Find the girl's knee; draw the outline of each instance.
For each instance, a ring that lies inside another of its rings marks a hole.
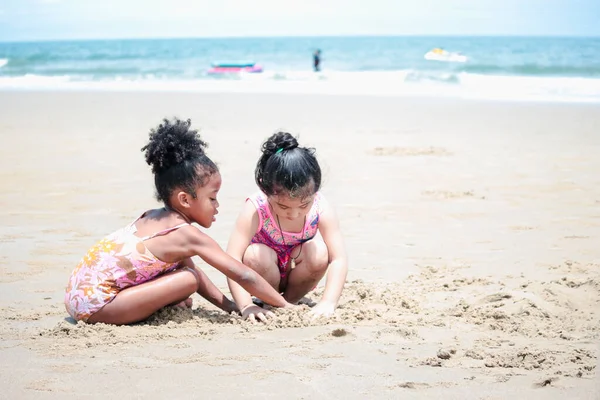
[[[277,256],[274,250],[262,244],[251,244],[247,249],[242,260],[244,264],[251,268],[264,278],[270,285],[277,289],[280,283],[280,273],[279,273]]]
[[[325,244],[316,242],[311,246],[306,250],[308,250],[303,261],[306,263],[306,268],[312,273],[321,273],[325,272],[329,264],[329,260],[327,248]]]
[[[313,273],[317,274],[318,273],[324,273],[327,269],[329,264],[327,258],[316,258],[311,262],[309,262],[307,266],[309,270]]]
[[[266,268],[270,267],[273,264],[277,264],[277,257],[276,253],[272,249],[265,245],[261,244],[251,244],[246,250],[243,257],[242,262],[246,265],[259,273]]]
[[[187,267],[183,267],[179,272],[181,274],[186,277],[185,278],[183,283],[182,281],[183,287],[181,288],[185,291],[189,291],[190,295],[197,291],[200,287],[201,281],[200,277],[197,272],[194,268]]]

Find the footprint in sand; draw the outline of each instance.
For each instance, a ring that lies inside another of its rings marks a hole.
[[[514,226],[509,226],[509,229],[517,231],[525,231],[532,230],[536,229],[536,228],[532,226],[522,225],[512,225]]]
[[[485,199],[485,196],[480,196],[476,195],[473,191],[456,191],[434,190],[426,190],[421,192],[423,196],[439,200],[455,199],[466,198],[481,199]]]
[[[410,382],[402,382],[388,388],[392,389],[394,388],[415,389],[422,389],[431,387],[431,385],[426,383],[416,382],[412,382],[408,381]]]
[[[414,148],[404,147],[397,147],[376,147],[372,149],[369,153],[376,156],[396,156],[400,157],[411,156],[447,156],[452,155],[452,153],[443,148],[437,147]]]

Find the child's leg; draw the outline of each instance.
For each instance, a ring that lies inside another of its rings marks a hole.
[[[245,265],[253,269],[267,281],[275,290],[279,290],[280,276],[278,265],[277,255],[274,250],[263,244],[254,243],[250,245],[245,252],[242,261]]]
[[[238,310],[237,306],[221,292],[201,269],[195,266],[191,258],[183,260],[183,265],[195,273],[198,282],[197,293],[214,305],[227,312],[237,312]]]
[[[94,323],[99,322],[118,325],[127,324],[142,321],[160,309],[168,305],[186,300],[198,290],[199,282],[196,273],[187,268],[182,268],[168,273],[148,282],[128,288],[122,291],[108,304],[89,318],[87,322]]]
[[[300,252],[300,245],[292,252],[292,257],[296,257],[299,250],[300,254],[295,260],[296,267],[289,273],[284,297],[288,302],[296,304],[305,295],[316,286],[325,274],[329,264],[329,259],[327,247],[319,233],[315,238],[303,244]]]
[[[190,297],[182,301],[170,304],[172,306],[174,306],[182,308],[192,308],[193,304],[193,299]]]

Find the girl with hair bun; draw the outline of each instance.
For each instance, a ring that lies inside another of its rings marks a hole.
[[[344,243],[336,214],[319,190],[321,185],[321,170],[313,148],[300,147],[296,139],[290,133],[280,132],[271,136],[262,146],[262,153],[255,170],[255,181],[261,191],[247,198],[229,240],[227,251],[231,256],[253,269],[271,284],[289,303],[296,303],[317,285],[327,271],[327,277],[323,297],[311,310],[314,316],[329,316],[334,313],[346,280],[348,266]],[[233,280],[228,279],[228,284],[233,297],[244,318],[265,321],[273,314],[253,303],[250,293]],[[258,299],[270,304],[269,300],[258,295]]]
[[[196,292],[213,304],[226,312],[238,311],[236,305],[224,295],[194,263],[191,258],[197,255],[249,292],[278,307],[292,306],[255,271],[226,254],[214,240],[192,224],[196,224],[208,229],[215,220],[219,205],[217,197],[221,184],[221,178],[218,168],[206,155],[204,150],[207,145],[191,127],[191,120],[165,120],[150,132],[148,144],[142,148],[154,175],[157,199],[163,203],[164,207],[147,211],[127,226],[107,236],[90,249],[72,273],[65,294],[65,305],[68,313],[75,319],[91,323],[128,324],[143,320],[164,306],[175,304],[191,307],[191,295]]]

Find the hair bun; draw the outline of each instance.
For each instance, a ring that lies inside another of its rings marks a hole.
[[[161,124],[156,128],[150,131],[148,144],[141,149],[145,152],[146,162],[152,166],[153,173],[161,173],[178,164],[204,155],[204,148],[208,146],[200,137],[197,130],[190,129],[191,125],[191,119],[181,120],[176,118],[169,120],[165,118]]]
[[[262,148],[263,154],[269,156],[274,154],[280,150],[290,150],[295,148],[299,146],[297,139],[293,137],[290,133],[284,132],[277,132],[270,137],[263,145]]]
[[[262,192],[269,196],[281,193],[288,195],[292,198],[306,198],[319,190],[321,183],[321,171],[313,148],[300,147],[295,137],[286,132],[277,132],[264,142],[262,146],[263,153],[259,160],[255,169],[255,182]]]

